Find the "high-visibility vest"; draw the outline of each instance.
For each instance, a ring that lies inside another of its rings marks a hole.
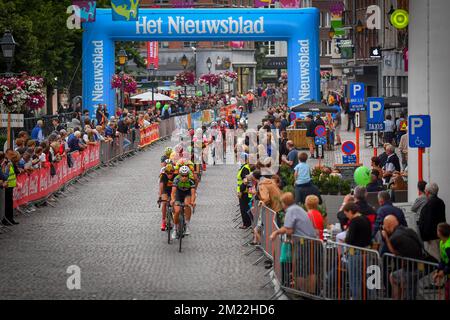
[[[17,186],[16,175],[14,171],[13,165],[11,164],[10,163],[9,169],[9,173],[7,181],[8,184],[8,188],[13,188]]]
[[[450,257],[447,256],[446,249],[447,251],[450,247],[450,237],[446,242],[440,241],[440,253],[442,261],[447,265]]]
[[[241,174],[244,168],[246,168],[250,173],[251,171],[250,166],[247,164],[243,164],[245,165],[242,165],[237,174],[237,190],[238,194],[240,191],[240,187],[243,183],[243,179],[241,178]],[[249,194],[249,197],[251,197],[251,194]]]

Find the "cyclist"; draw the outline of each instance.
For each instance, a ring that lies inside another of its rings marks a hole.
[[[167,202],[171,194],[174,179],[175,175],[175,170],[174,166],[169,162],[162,170],[160,176],[159,198],[158,202],[162,202],[162,216],[161,231],[165,231],[167,227],[168,229],[171,226],[166,226],[166,222]]]
[[[175,239],[177,236],[177,227],[179,220],[179,216],[181,208],[180,204],[183,203],[186,205],[184,210],[186,226],[185,234],[188,235],[190,234],[190,226],[191,212],[190,205],[195,206],[195,182],[189,177],[190,173],[190,170],[188,166],[180,167],[178,176],[176,176],[173,182],[172,190],[171,195],[171,204],[174,208],[174,229],[172,232],[172,239]]]
[[[161,158],[161,167],[164,167],[166,164],[166,160],[170,159],[170,157],[173,151],[173,149],[169,147],[166,147],[163,155]]]

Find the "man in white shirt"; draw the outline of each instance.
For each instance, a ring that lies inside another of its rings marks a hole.
[[[386,120],[384,122],[385,127],[384,134],[384,142],[387,143],[392,143],[392,141],[394,137],[394,133],[395,125],[392,119],[391,115],[387,115],[386,118]]]

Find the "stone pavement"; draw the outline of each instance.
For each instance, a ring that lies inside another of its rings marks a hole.
[[[29,217],[20,216],[13,232],[0,235],[0,299],[267,299],[274,293],[272,287],[260,288],[268,279],[262,264],[255,266],[251,264],[259,257],[254,253],[249,256],[244,255],[250,248],[242,246],[244,231],[234,228],[233,218],[237,208],[235,194],[236,166],[209,166],[202,179],[198,192],[197,208],[192,220],[192,234],[183,240],[183,252],[179,254],[177,244],[168,245],[166,233],[160,231],[160,211],[157,206],[159,161],[165,147],[172,144],[168,140],[157,144],[149,150],[123,162],[116,167],[103,170],[84,185],[76,185],[77,189],[58,201],[55,208],[47,207],[41,208]],[[66,271],[71,264],[81,267],[81,290],[67,290],[66,282],[69,275]]]

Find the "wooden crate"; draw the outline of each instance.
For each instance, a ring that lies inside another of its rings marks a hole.
[[[306,139],[306,129],[288,129],[287,132],[288,139],[293,141],[294,145],[297,149],[308,149],[308,147]]]

